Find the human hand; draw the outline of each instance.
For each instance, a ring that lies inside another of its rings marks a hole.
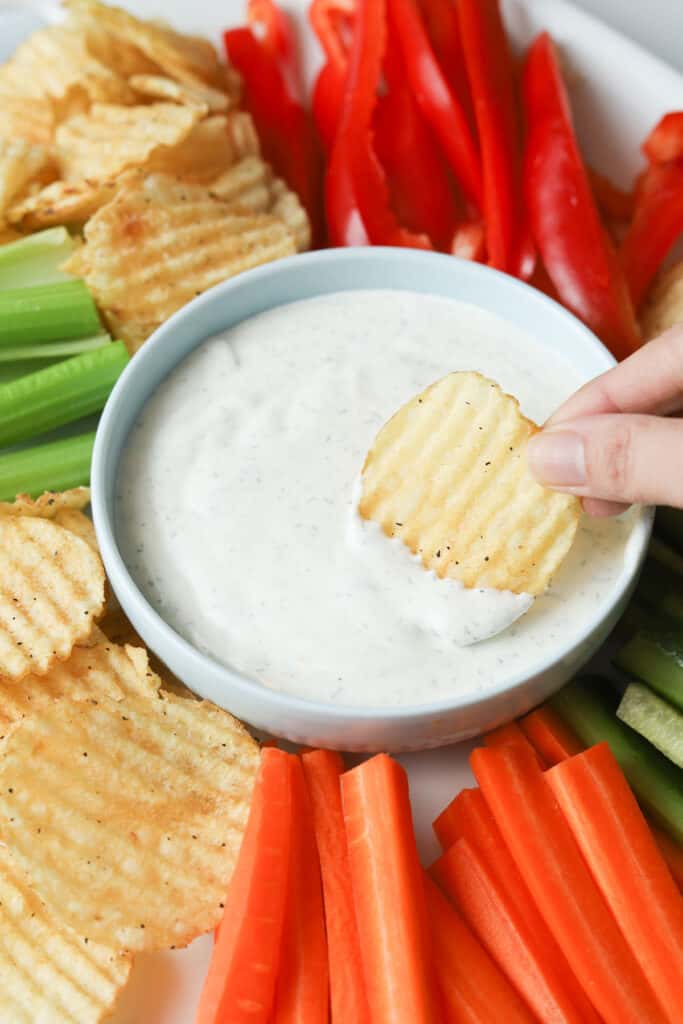
[[[683,418],[679,418],[683,412],[683,327],[683,323],[650,342],[620,364],[584,386],[562,405],[529,444],[528,458],[531,471],[540,482],[551,488],[581,496],[585,511],[594,517],[616,514],[632,503],[659,504],[683,507]]]

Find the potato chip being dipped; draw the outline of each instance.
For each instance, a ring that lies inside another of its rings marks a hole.
[[[377,522],[387,536],[399,538],[438,577],[458,580],[467,588],[487,588],[536,596],[544,591],[570,549],[578,527],[581,504],[576,497],[547,490],[536,482],[526,466],[525,447],[538,427],[523,415],[516,399],[504,393],[497,384],[476,372],[455,372],[439,380],[402,407],[380,430],[363,466],[359,510],[362,517]]]

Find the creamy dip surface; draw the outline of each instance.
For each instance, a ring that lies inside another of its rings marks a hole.
[[[144,408],[121,460],[117,492],[117,532],[122,554],[139,586],[165,620],[199,649],[269,687],[308,699],[352,705],[420,704],[493,688],[503,675],[529,669],[578,632],[604,602],[630,558],[633,513],[612,521],[583,519],[575,545],[548,592],[538,599],[495,591],[467,591],[459,583],[428,574],[400,541],[387,539],[376,524],[362,522],[357,511],[359,473],[378,428],[409,398],[453,369],[479,370],[519,398],[524,413],[540,423],[584,381],[572,366],[505,321],[463,302],[390,290],[342,292],[284,306],[255,317],[203,343],[165,381]]]

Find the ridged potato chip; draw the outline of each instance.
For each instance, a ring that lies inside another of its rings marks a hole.
[[[311,231],[309,218],[297,195],[280,179],[275,178],[269,165],[260,156],[247,156],[210,183],[210,192],[234,208],[257,213],[268,213],[283,221],[295,237],[298,251],[304,251],[310,247]]]
[[[93,523],[90,517],[78,509],[65,507],[59,510],[54,517],[54,522],[80,538],[95,552],[99,555],[99,548]]]
[[[206,112],[219,113],[227,111],[233,104],[232,97],[227,93],[212,87],[198,79],[194,82],[179,82],[163,75],[132,75],[128,80],[132,89],[138,94],[145,97],[199,107]]]
[[[247,269],[296,252],[295,238],[282,221],[269,216],[236,213],[204,187],[180,183],[161,174],[136,177],[125,184],[114,200],[96,212],[84,229],[86,243],[64,268],[84,277],[114,335],[124,340],[132,353],[162,323],[187,302],[215,284]]]
[[[26,89],[17,88],[14,84],[4,80],[2,76],[2,69],[0,66],[0,138],[11,140],[21,138],[38,145],[49,145],[53,137],[55,122],[55,116],[51,101],[47,99],[43,102],[37,102],[36,97],[26,93]]]
[[[650,340],[676,324],[683,322],[683,260],[668,268],[655,284],[648,298],[641,317],[641,324],[644,340]]]
[[[104,571],[100,559],[79,537],[48,520],[37,517],[1,515],[0,520],[0,680],[19,680],[30,673],[43,674],[57,661],[66,659],[77,642],[87,636],[104,606]]]
[[[47,518],[53,518],[60,512],[67,509],[82,510],[90,503],[90,491],[89,487],[82,486],[61,492],[46,491],[35,499],[27,494],[18,494],[13,502],[0,502],[0,516],[5,515]]]
[[[130,955],[92,941],[89,937],[75,932],[50,911],[29,886],[23,874],[13,861],[9,850],[0,846],[0,1019],[7,1024],[98,1024],[110,1015],[130,974],[132,959]]]
[[[196,124],[185,138],[177,146],[160,149],[146,162],[145,171],[166,173],[185,182],[197,184],[208,184],[244,157],[259,154],[259,144],[252,118],[247,112],[235,112],[229,115],[214,115]]]
[[[96,702],[57,700],[15,723],[4,738],[0,765],[0,836],[40,897],[78,931],[100,941],[135,951],[182,946],[217,924],[246,822],[259,757],[258,746],[230,715],[209,704],[168,696]]]
[[[17,241],[22,237],[21,234],[0,220],[0,245],[2,245]]]
[[[50,167],[51,160],[49,152],[45,147],[31,143],[19,138],[10,140],[0,138],[0,215],[4,216],[5,212],[13,199],[24,191],[28,185],[34,181]]]
[[[127,168],[143,166],[157,148],[175,146],[185,138],[201,117],[201,110],[170,103],[158,103],[149,105],[123,106],[108,104],[94,104],[88,112],[72,118],[58,127],[55,138],[57,156],[64,179],[72,181],[88,180],[94,182],[111,180]]]
[[[7,211],[7,218],[10,223],[19,224],[24,229],[37,230],[56,225],[79,223],[83,223],[115,195],[117,185],[115,181],[90,182],[86,180],[75,182],[56,181],[14,203]]]
[[[142,647],[120,646],[109,641],[97,628],[94,632],[94,644],[87,646],[75,646],[66,662],[56,662],[44,675],[28,675],[19,682],[0,682],[0,732],[8,724],[33,713],[38,713],[55,699],[90,700],[98,701],[104,698],[119,701],[129,696],[140,697],[155,697],[161,684],[159,676],[149,667],[147,651]]]
[[[362,517],[378,522],[389,537],[397,537],[438,576],[460,580],[467,588],[484,587],[536,595],[543,591],[569,551],[577,531],[581,503],[574,496],[546,490],[535,481],[527,467],[524,449],[538,427],[522,415],[517,400],[503,392],[497,384],[475,372],[455,372],[440,380],[402,407],[380,430],[362,468],[360,510]]]

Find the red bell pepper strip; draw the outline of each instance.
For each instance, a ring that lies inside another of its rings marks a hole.
[[[481,149],[483,192],[483,213],[486,226],[488,261],[491,266],[517,276],[529,277],[533,271],[533,257],[529,259],[528,240],[522,196],[520,123],[515,101],[516,85],[512,60],[499,6],[499,0],[458,0],[457,11],[465,60],[473,102]]]
[[[634,304],[640,306],[654,277],[671,249],[683,232],[683,162],[651,166],[638,186],[634,218],[620,248],[621,260]]]
[[[343,761],[339,753],[323,750],[304,752],[301,757],[312,807],[322,877],[329,962],[331,1024],[371,1024],[362,966],[361,945],[355,913],[341,797],[340,778],[344,771]]]
[[[585,992],[606,1024],[663,1024],[666,1020],[654,993],[625,940],[579,849],[547,780],[530,752],[514,745],[496,749],[476,748],[471,757],[471,765],[505,841],[536,903]]]
[[[250,26],[257,28],[259,41],[278,65],[281,71],[290,96],[293,101],[301,104],[303,99],[303,86],[295,36],[290,19],[284,14],[273,0],[247,0],[247,20]]]
[[[196,1024],[269,1024],[279,964],[288,888],[292,839],[292,798],[293,784],[292,757],[279,749],[264,749],[252,799],[251,810],[233,876],[228,890],[223,917],[200,999]]]
[[[630,221],[634,211],[634,194],[618,187],[610,179],[593,168],[587,168],[593,192],[597,205],[604,217],[614,221]]]
[[[342,798],[356,916],[360,936],[364,973],[372,1020],[378,1024],[437,1024],[440,1020],[432,957],[422,869],[419,863],[413,828],[407,777],[403,768],[387,755],[377,755],[341,776]]]
[[[478,262],[483,262],[486,255],[486,240],[484,224],[479,220],[474,220],[458,225],[451,240],[451,253],[457,257]]]
[[[407,83],[401,55],[390,24],[384,69],[387,92],[379,100],[375,116],[375,149],[387,175],[393,207],[401,223],[411,230],[428,235],[436,248],[446,249],[450,246],[457,223],[457,207],[447,167],[429,126],[424,119]]]
[[[313,0],[309,9],[309,20],[326,56],[326,62],[320,70],[313,89],[312,104],[312,114],[319,134],[327,153],[331,151],[340,118],[348,69],[348,54],[350,41],[353,34],[354,0]]]
[[[617,358],[624,358],[641,344],[625,278],[615,251],[601,223],[572,126],[568,99],[553,42],[546,32],[536,39],[527,56],[524,71],[524,102],[527,131],[524,171],[525,196],[533,236],[547,271],[563,303],[592,328]]]
[[[451,0],[419,0],[419,5],[428,35],[442,71],[463,106],[471,128],[474,128],[474,114],[465,65],[457,13],[457,4]]]
[[[388,0],[389,15],[399,41],[410,88],[441,147],[447,160],[467,198],[480,208],[482,196],[481,165],[477,145],[470,128],[463,104],[455,93],[442,71],[431,44],[415,0]]]
[[[386,0],[359,0],[356,16],[342,114],[326,176],[325,194],[328,231],[332,245],[355,245],[372,244],[432,248],[427,236],[412,233],[401,226],[391,208],[387,180],[373,147],[372,124],[386,43]]]
[[[642,149],[649,162],[655,164],[672,162],[683,159],[683,110],[666,114],[658,123],[644,142]]]
[[[313,813],[301,761],[291,754],[292,760],[292,808],[293,828],[288,899],[283,929],[282,945],[273,1012],[270,1024],[329,1024],[328,956],[319,858],[314,827]]]
[[[314,243],[319,244],[322,238],[322,157],[310,117],[300,102],[293,99],[280,63],[250,28],[239,28],[223,33],[227,58],[243,77],[245,106],[254,119],[265,158],[275,170],[299,196],[311,219]]]

